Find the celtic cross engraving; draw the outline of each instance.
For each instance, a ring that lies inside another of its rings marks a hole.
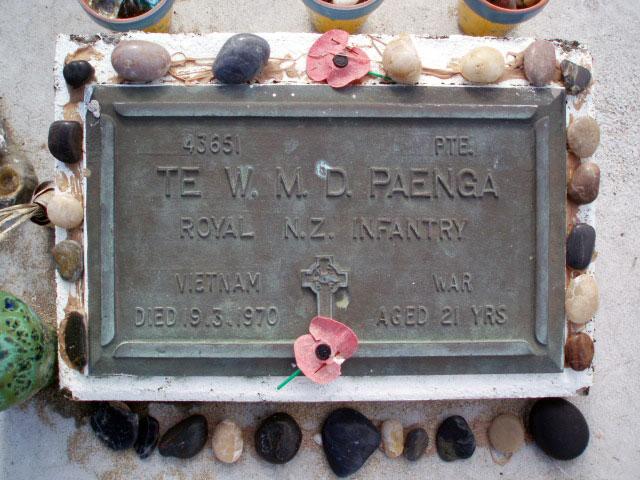
[[[317,315],[330,318],[333,318],[333,297],[337,290],[348,286],[348,271],[341,270],[334,263],[332,255],[318,255],[316,259],[315,263],[306,270],[301,271],[302,280],[300,285],[304,288],[309,288],[316,294],[317,300]]]

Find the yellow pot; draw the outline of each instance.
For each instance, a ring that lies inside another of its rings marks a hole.
[[[77,0],[85,11],[95,22],[108,29],[121,32],[133,30],[140,30],[148,32],[165,33],[169,32],[173,10],[173,5],[175,0],[163,0],[154,8],[148,12],[135,17],[123,19],[113,19],[100,14],[89,7],[89,0]]]
[[[337,29],[345,30],[350,33],[354,33],[360,29],[371,13],[375,10],[382,4],[383,0],[368,0],[362,3],[349,6],[339,6],[320,0],[302,0],[306,7],[311,21],[317,31],[324,33],[330,30]]]
[[[459,24],[464,33],[468,35],[479,36],[504,36],[519,24],[537,15],[547,4],[550,0],[541,0],[535,5],[528,8],[515,10],[498,7],[485,0],[459,0],[458,5],[458,18]]]

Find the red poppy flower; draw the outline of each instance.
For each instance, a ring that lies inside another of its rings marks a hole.
[[[303,335],[294,342],[294,349],[297,366],[308,378],[317,383],[328,383],[338,378],[341,372],[341,364],[347,359],[354,355],[358,347],[358,339],[354,332],[347,326],[330,318],[320,317],[315,317],[310,324],[310,334]]]
[[[322,81],[326,80],[329,85],[335,88],[341,88],[367,75],[370,69],[370,61],[366,53],[361,48],[348,46],[349,33],[338,29],[326,32],[315,42],[308,53],[306,71],[310,78],[315,81]]]

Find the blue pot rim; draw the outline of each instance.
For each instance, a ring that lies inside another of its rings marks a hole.
[[[548,2],[548,1],[543,0],[538,4],[526,9],[509,11],[503,11],[492,8],[483,1],[481,0],[464,0],[468,7],[481,17],[492,22],[502,24],[515,24],[523,22],[537,15]]]
[[[133,30],[143,30],[153,26],[162,20],[169,12],[174,4],[175,0],[165,0],[158,6],[154,9],[138,17],[134,17],[130,19],[108,19],[98,14],[91,9],[86,2],[82,0],[78,0],[89,15],[95,22],[104,27],[114,31],[125,32]]]
[[[382,4],[383,0],[374,0],[369,3],[361,5],[345,6],[339,7],[317,0],[302,0],[305,5],[316,13],[333,20],[354,20],[368,15],[378,8]]]

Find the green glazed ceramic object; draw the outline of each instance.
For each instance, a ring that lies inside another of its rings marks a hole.
[[[0,412],[12,405],[23,402],[49,383],[54,377],[56,373],[56,336],[53,330],[42,322],[38,316],[30,307],[14,296],[6,292],[0,290]]]

